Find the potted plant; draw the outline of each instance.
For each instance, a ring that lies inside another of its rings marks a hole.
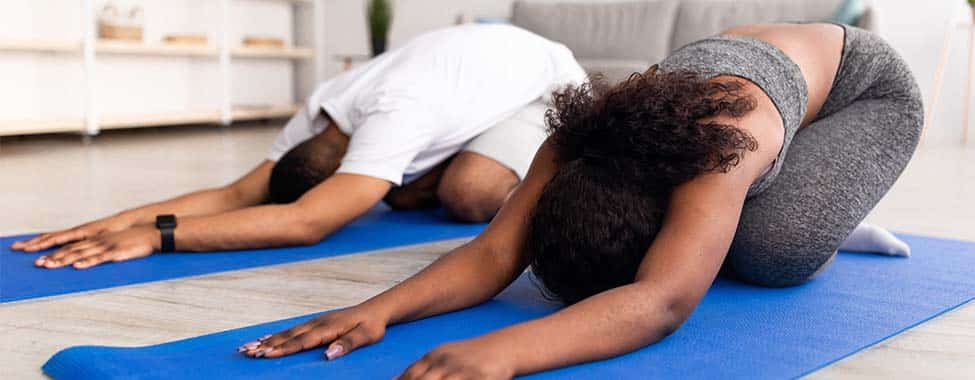
[[[385,52],[387,44],[390,27],[392,22],[393,12],[391,0],[369,0],[367,7],[367,19],[369,28],[371,47],[373,56],[377,56]]]

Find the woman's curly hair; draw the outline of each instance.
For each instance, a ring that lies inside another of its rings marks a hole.
[[[530,219],[526,250],[534,273],[550,296],[567,303],[573,303],[603,291],[633,282],[640,262],[660,228],[672,189],[704,173],[728,171],[740,162],[745,152],[757,150],[757,141],[746,132],[732,125],[715,121],[717,116],[742,117],[755,108],[755,99],[743,93],[743,83],[737,80],[710,80],[692,72],[682,71],[658,73],[655,67],[642,74],[634,74],[627,80],[611,87],[597,78],[584,85],[569,88],[554,95],[554,108],[546,116],[559,169],[543,191]]]

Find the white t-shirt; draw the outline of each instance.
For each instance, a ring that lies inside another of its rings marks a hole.
[[[357,68],[342,74],[320,85],[307,102],[307,115],[297,115],[280,134],[268,158],[276,161],[296,145],[322,132],[326,125],[320,111],[324,110],[338,128],[351,138],[347,152],[337,172],[359,174],[384,179],[396,185],[411,181],[459,151],[470,140],[523,107],[569,84],[581,84],[588,78],[567,47],[514,26],[471,24],[432,31],[414,38],[405,45],[382,55]]]

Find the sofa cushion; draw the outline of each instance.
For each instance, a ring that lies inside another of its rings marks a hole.
[[[716,34],[731,27],[745,24],[771,22],[802,22],[825,21],[832,19],[843,0],[685,0],[680,2],[673,38],[671,42],[671,49],[675,50],[693,41]]]
[[[638,60],[612,59],[578,59],[580,65],[591,75],[600,75],[600,77],[609,83],[615,83],[626,79],[634,73],[640,73],[644,72],[657,61],[652,61],[640,59]]]
[[[671,51],[670,41],[677,10],[677,0],[640,0],[589,2],[558,0],[522,0],[514,3],[512,19],[513,24],[529,30],[549,39],[563,43],[580,59],[615,59],[654,62],[661,60]]]

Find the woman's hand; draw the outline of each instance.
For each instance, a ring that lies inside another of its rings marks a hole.
[[[479,379],[511,379],[515,373],[515,367],[510,356],[511,351],[502,345],[486,341],[482,338],[475,339],[446,344],[439,347],[429,353],[408,368],[398,379],[402,380]]]
[[[106,233],[121,231],[131,227],[134,223],[134,219],[120,214],[118,215],[98,220],[68,229],[49,233],[45,233],[28,240],[15,242],[10,249],[31,253],[41,251],[56,246],[62,245],[87,239]]]
[[[263,337],[259,340],[239,346],[238,351],[251,358],[275,358],[322,346],[329,345],[324,356],[331,361],[361,347],[378,342],[384,336],[388,319],[376,312],[363,309],[361,305],[355,307],[326,314],[285,331]]]
[[[107,262],[118,262],[148,256],[160,248],[160,234],[156,228],[148,226],[139,226],[116,232],[106,232],[65,246],[53,253],[38,258],[35,262],[35,266],[51,269],[59,268],[70,265],[77,269],[86,269]]]

